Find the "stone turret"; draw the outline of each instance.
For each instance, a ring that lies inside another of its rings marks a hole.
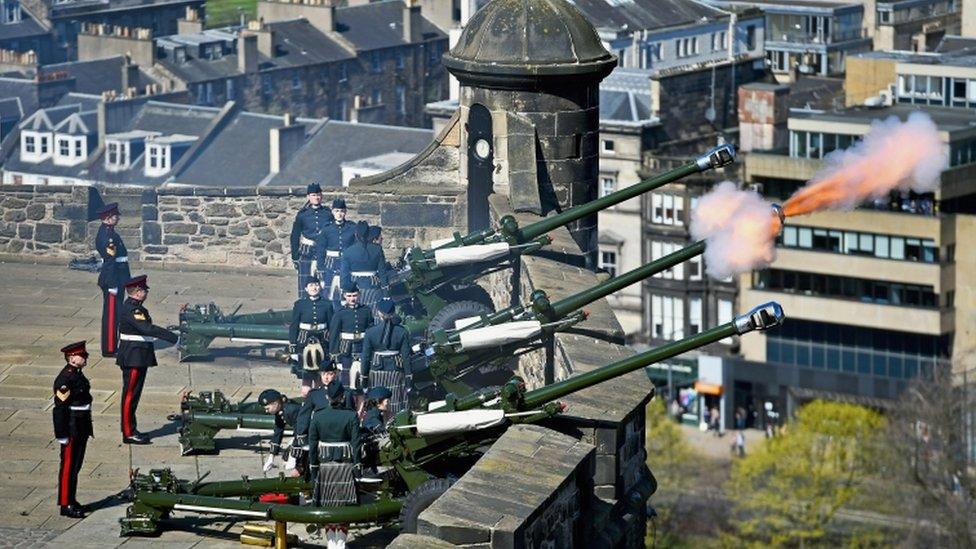
[[[574,6],[563,0],[493,0],[473,16],[456,45],[443,59],[445,66],[460,81],[460,176],[469,189],[468,219],[471,230],[488,224],[487,194],[499,191],[508,192],[513,210],[544,215],[595,199],[598,175],[599,83],[616,66],[616,58],[603,47],[595,29]],[[592,261],[597,248],[597,220],[595,215],[569,226],[574,238]]]

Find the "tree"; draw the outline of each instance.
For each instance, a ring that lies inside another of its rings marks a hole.
[[[798,546],[825,541],[829,527],[840,509],[856,497],[874,470],[882,432],[885,422],[878,413],[860,406],[824,401],[814,401],[802,408],[791,423],[765,445],[734,464],[727,494],[733,500],[736,543],[749,542],[765,545],[784,546]]]
[[[657,514],[650,523],[645,542],[648,547],[662,546],[673,547],[680,543],[679,538],[681,534],[675,511],[681,504],[682,495],[689,486],[689,480],[693,475],[692,471],[698,459],[680,429],[668,415],[663,398],[653,398],[646,408],[645,446],[647,453],[647,463],[658,482],[658,493],[651,501]]]
[[[954,374],[947,368],[939,368],[915,382],[902,396],[899,406],[892,412],[887,446],[892,449],[888,462],[891,472],[891,481],[910,489],[909,496],[900,500],[903,514],[914,517],[918,527],[910,534],[915,538],[911,545],[924,545],[937,532],[939,546],[964,548],[976,547],[976,473],[972,448],[967,447],[976,433],[972,422],[976,417],[976,369]]]

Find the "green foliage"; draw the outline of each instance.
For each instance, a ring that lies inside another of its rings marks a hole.
[[[682,488],[689,478],[686,474],[695,456],[691,448],[685,439],[678,425],[668,416],[665,406],[664,399],[654,397],[648,405],[646,411],[646,436],[647,464],[657,479],[659,485],[673,490]]]
[[[237,8],[242,8],[248,19],[252,19],[256,17],[257,0],[211,0],[206,2],[206,26],[211,28],[236,24],[240,23],[240,15]]]
[[[795,419],[781,434],[733,465],[732,476],[727,488],[729,497],[734,501],[736,531],[725,540],[735,545],[758,545],[791,546],[815,545],[826,541],[828,527],[838,511],[858,496],[864,483],[874,471],[884,419],[875,412],[859,406],[832,402],[814,401],[798,412]]]

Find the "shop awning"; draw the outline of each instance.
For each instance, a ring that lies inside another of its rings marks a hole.
[[[719,384],[705,383],[706,382],[696,381],[694,385],[694,389],[700,394],[715,396],[721,396],[723,390],[723,386]]]

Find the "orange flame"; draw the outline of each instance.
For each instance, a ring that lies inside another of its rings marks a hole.
[[[784,203],[785,216],[803,215],[826,209],[851,209],[869,199],[885,197],[894,189],[930,192],[938,185],[940,172],[946,167],[947,156],[935,125],[928,116],[921,113],[912,113],[904,123],[894,117],[873,125],[871,130],[863,139],[851,148],[833,153],[826,158],[828,165]]]

